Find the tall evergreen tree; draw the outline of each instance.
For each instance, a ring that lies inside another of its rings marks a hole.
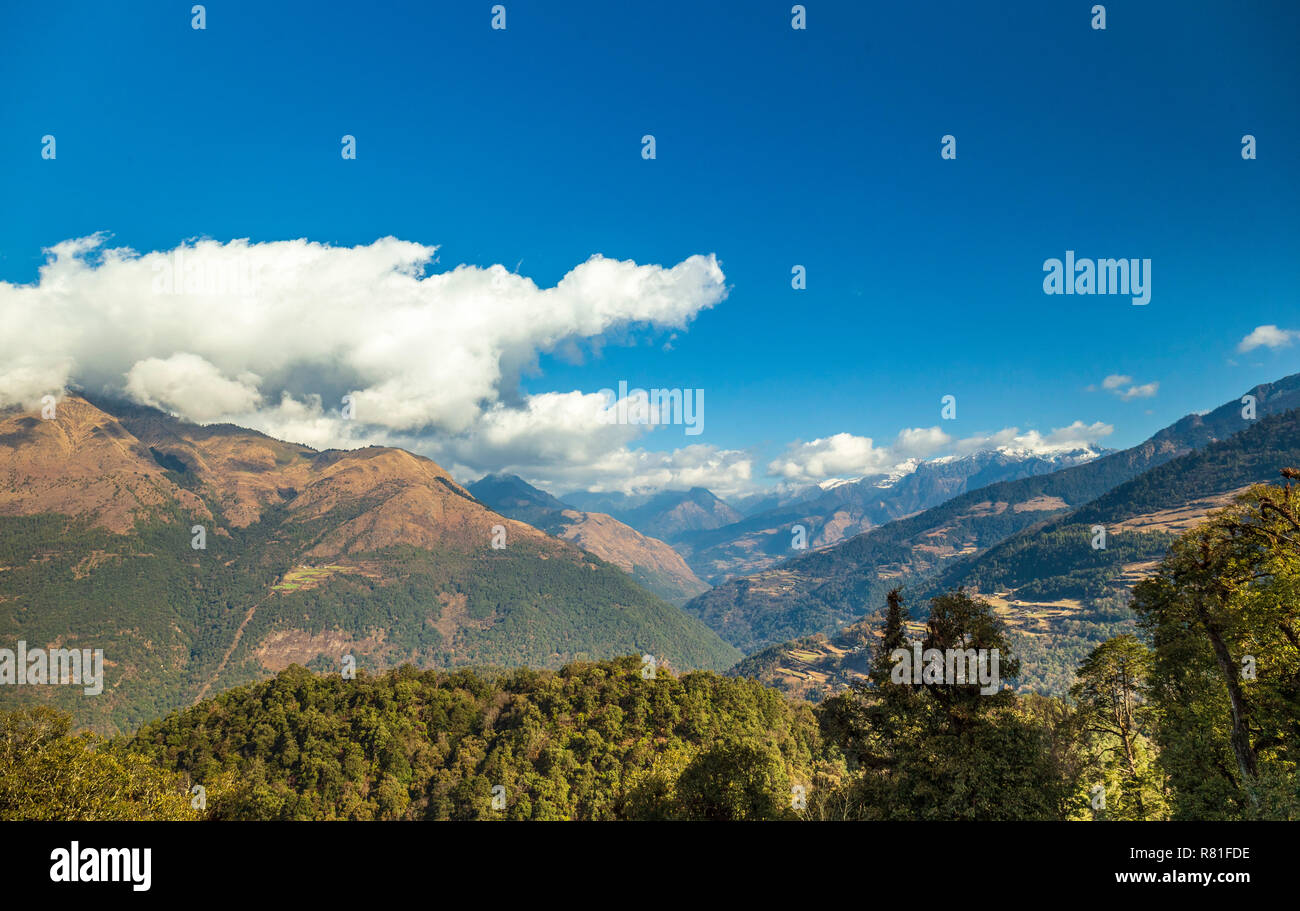
[[[887,592],[887,606],[881,640],[878,645],[871,668],[870,678],[878,688],[889,682],[894,663],[891,656],[895,650],[907,647],[906,628],[907,616],[902,604],[901,589],[896,587]]]

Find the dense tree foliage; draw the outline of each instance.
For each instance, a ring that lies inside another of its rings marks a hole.
[[[1121,635],[1098,646],[1081,665],[1071,695],[1076,702],[1087,769],[1098,777],[1098,786],[1104,790],[1104,818],[1139,820],[1162,818],[1166,812],[1166,791],[1164,777],[1156,762],[1157,752],[1149,736],[1157,712],[1147,699],[1151,668],[1150,652],[1134,635]]]
[[[200,783],[236,778],[237,786],[209,788],[209,810],[215,818],[344,819],[452,819],[771,818],[792,815],[791,782],[808,782],[821,748],[813,712],[754,682],[699,672],[678,677],[660,667],[646,680],[641,660],[631,657],[605,663],[569,665],[559,672],[523,670],[501,675],[423,672],[407,667],[381,676],[359,675],[354,681],[292,668],[270,681],[233,690],[140,730],[131,746]],[[503,807],[492,804],[497,786]]]
[[[178,820],[199,818],[177,775],[162,770],[143,756],[107,743],[93,733],[71,734],[69,716],[45,705],[13,712],[0,712],[0,819],[87,821],[124,820]]]
[[[1060,819],[1077,786],[1053,761],[1049,727],[1024,710],[1009,687],[986,693],[978,683],[953,681],[913,683],[894,679],[894,649],[910,650],[898,591],[889,593],[884,632],[873,667],[871,685],[826,701],[818,709],[827,742],[841,749],[851,772],[835,805],[844,817],[859,819]],[[988,604],[960,591],[933,598],[921,650],[997,650],[1002,684],[1011,683],[1020,669],[1003,631]]]
[[[1238,503],[1182,537],[1163,562],[1159,575],[1136,586],[1134,604],[1155,650],[1150,693],[1158,712],[1155,736],[1174,793],[1173,814],[1176,818],[1294,818],[1300,815],[1297,766],[1300,751],[1300,487],[1288,485],[1253,487]],[[1286,476],[1294,481],[1300,474],[1288,469]]]

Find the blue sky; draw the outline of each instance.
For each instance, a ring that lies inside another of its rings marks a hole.
[[[435,269],[501,263],[547,288],[592,255],[671,267],[695,254],[716,254],[729,286],[726,299],[698,313],[686,331],[636,330],[579,357],[542,350],[521,394],[636,385],[704,388],[708,420],[700,438],[664,427],[637,444],[663,450],[692,443],[752,453],[755,483],[790,444],[845,433],[889,443],[901,429],[939,425],[939,397],[957,395],[959,420],[942,425],[954,437],[1102,422],[1115,428],[1102,445],[1129,446],[1189,411],[1213,407],[1254,385],[1300,370],[1300,343],[1236,350],[1257,326],[1300,330],[1300,171],[1297,167],[1300,3],[1107,3],[1107,30],[1092,30],[1088,2],[808,3],[808,29],[790,29],[790,2],[659,4],[511,1],[505,31],[490,30],[490,2],[375,4],[208,2],[206,31],[192,30],[188,3],[7,4],[0,69],[0,187],[0,282],[34,283],[47,246],[100,232],[136,251],[169,250],[194,237],[364,245],[386,236],[439,247]],[[1081,256],[1150,258],[1152,303],[1135,308],[1126,297],[1044,295],[1042,263],[1071,249]],[[1159,386],[1154,395],[1125,400],[1098,387],[1109,374]],[[460,450],[463,471],[507,467],[491,459]],[[342,134],[357,136],[357,160],[340,159]],[[57,136],[57,161],[41,160],[42,135]],[[790,289],[792,265],[807,266],[807,290]],[[940,160],[942,135],[956,136],[957,160]],[[1242,160],[1241,136],[1257,137],[1258,160]],[[657,159],[642,160],[640,138],[655,135]]]

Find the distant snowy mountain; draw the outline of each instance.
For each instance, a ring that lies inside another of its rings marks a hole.
[[[679,534],[670,541],[702,579],[717,584],[733,576],[756,572],[797,554],[792,549],[794,526],[803,526],[809,549],[828,546],[892,520],[936,506],[956,495],[993,483],[1049,473],[1097,458],[1106,451],[1087,448],[1051,453],[1005,447],[927,460],[911,459],[884,473],[857,478],[831,479],[804,488],[800,496],[773,497],[765,508],[753,510],[739,521],[713,529]]]

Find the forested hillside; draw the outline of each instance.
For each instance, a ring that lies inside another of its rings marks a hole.
[[[347,655],[371,672],[409,662],[432,668],[484,664],[556,667],[571,661],[650,653],[678,668],[726,668],[741,655],[704,626],[641,587],[625,573],[585,551],[486,509],[430,460],[385,447],[320,452],[229,425],[199,427],[139,406],[99,403],[69,395],[51,421],[12,411],[0,415],[0,638],[33,646],[104,649],[103,693],[89,697],[75,686],[0,687],[0,709],[48,700],[99,731],[133,730],[145,721],[228,687],[269,676],[295,663],[338,671]]]
[[[821,748],[812,712],[755,683],[698,673],[677,677],[664,671],[643,679],[641,659],[631,657],[608,663],[570,665],[558,673],[524,670],[486,677],[472,672],[418,672],[409,667],[378,677],[363,675],[352,681],[292,669],[266,683],[238,689],[141,730],[131,747],[209,784],[209,805],[218,818],[610,819],[713,815],[766,818],[786,815],[790,782],[808,779]],[[713,765],[742,762],[748,777],[716,789],[710,786]],[[493,809],[493,787],[503,787],[505,808]]]

